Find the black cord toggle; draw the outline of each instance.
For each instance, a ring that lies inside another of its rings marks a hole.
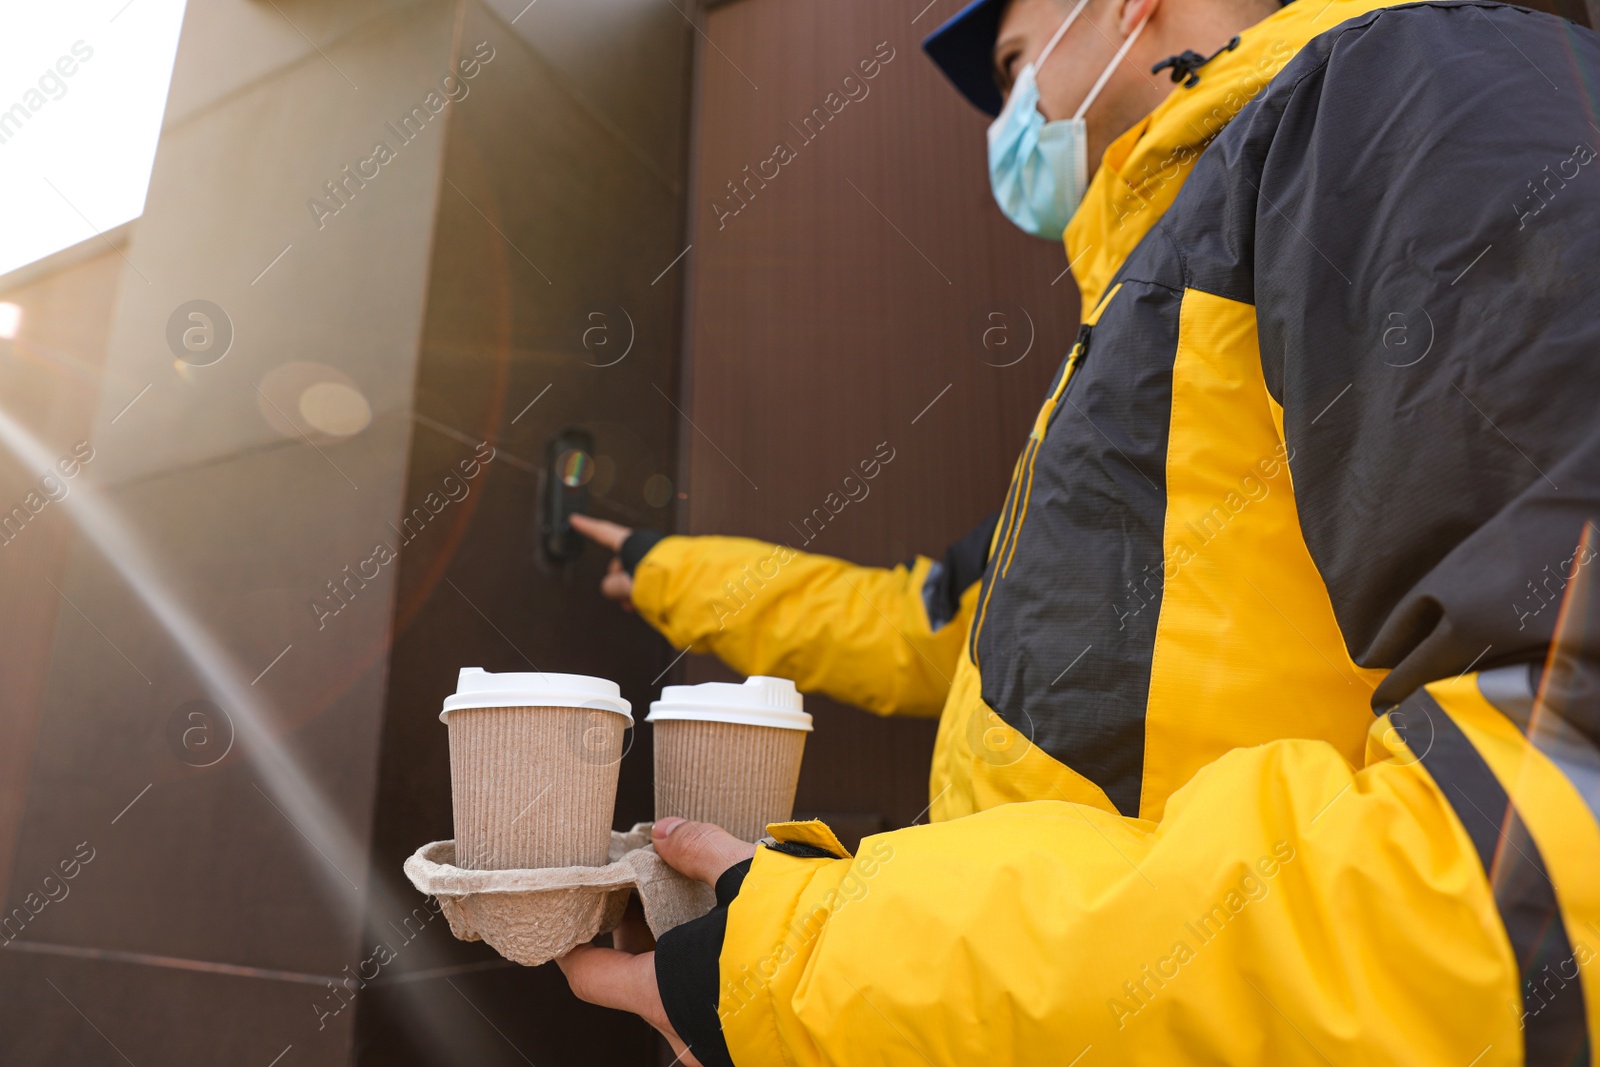
[[[1225,52],[1234,50],[1240,43],[1240,37],[1236,35],[1227,43],[1208,57],[1189,49],[1163,60],[1151,68],[1151,73],[1158,73],[1167,68],[1171,68],[1171,79],[1174,83],[1182,82],[1185,88],[1192,88],[1200,82],[1199,69]]]

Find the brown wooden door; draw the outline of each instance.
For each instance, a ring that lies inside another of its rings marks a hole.
[[[1079,300],[1060,245],[1027,237],[1004,220],[990,199],[984,150],[985,117],[964,103],[920,52],[919,40],[958,7],[956,0],[739,0],[710,10],[701,40],[691,190],[692,240],[685,377],[681,530],[762,537],[868,564],[891,565],[919,553],[935,556],[1001,503],[1010,469],[1050,377],[1077,327]],[[933,721],[883,720],[812,696],[817,728],[809,744],[796,809],[828,817],[844,837],[910,824],[924,811]],[[895,451],[866,498],[849,505],[820,530],[801,522],[883,441]],[[696,655],[685,671],[691,681],[733,677],[720,666]]]

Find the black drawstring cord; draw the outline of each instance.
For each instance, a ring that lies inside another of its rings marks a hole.
[[[1152,75],[1171,67],[1171,79],[1174,83],[1182,82],[1185,88],[1192,88],[1200,82],[1199,69],[1213,60],[1223,53],[1237,48],[1241,39],[1237,35],[1210,56],[1205,56],[1192,50],[1188,50],[1159,62],[1151,68]]]

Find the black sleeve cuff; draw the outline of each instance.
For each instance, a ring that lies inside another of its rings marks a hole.
[[[747,859],[725,870],[715,886],[717,905],[709,914],[669,930],[656,941],[655,968],[659,991],[667,1017],[676,1033],[705,1067],[734,1067],[722,1031],[719,1013],[720,987],[719,959],[726,931],[727,909],[739,891],[752,863]]]
[[[638,564],[655,545],[668,535],[655,529],[641,528],[632,531],[623,543],[618,553],[625,571],[631,576]]]
[[[961,539],[949,546],[943,560],[934,563],[925,579],[922,594],[931,630],[938,631],[959,613],[961,598],[967,589],[982,578],[986,568],[989,546],[999,519],[999,511],[985,519]]]

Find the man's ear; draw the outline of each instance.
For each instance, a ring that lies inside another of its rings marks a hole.
[[[1153,16],[1163,0],[1119,0],[1119,18],[1118,27],[1120,36],[1126,38],[1146,16]]]

